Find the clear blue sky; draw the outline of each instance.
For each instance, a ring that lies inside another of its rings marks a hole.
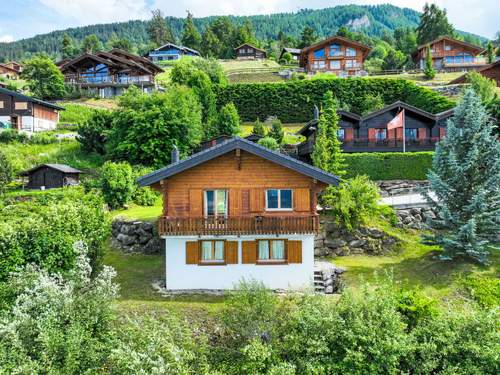
[[[303,8],[323,8],[343,4],[371,4],[390,3],[394,5],[421,10],[426,1],[414,0],[313,0],[0,0],[0,41],[9,41],[33,36],[37,34],[84,25],[149,18],[151,9],[160,8],[165,15],[184,17],[188,9],[197,17],[212,15],[246,15],[293,11]],[[450,20],[456,28],[492,38],[500,28],[500,0],[430,0],[439,6],[447,9]]]

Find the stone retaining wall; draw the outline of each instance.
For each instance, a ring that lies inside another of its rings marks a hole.
[[[426,207],[412,207],[414,208],[399,209],[395,210],[398,219],[397,224],[398,227],[401,227],[413,229],[430,229],[429,220],[436,218],[436,215],[432,208]]]
[[[144,221],[133,221],[122,219],[116,219],[112,224],[112,245],[117,248],[128,253],[135,253],[154,254],[161,253],[164,248],[164,241],[159,238],[156,223]]]
[[[429,184],[428,181],[412,180],[389,180],[385,181],[377,181],[376,183],[379,188],[381,196],[384,197],[417,193],[423,188],[427,188]]]

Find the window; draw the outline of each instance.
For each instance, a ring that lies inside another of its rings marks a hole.
[[[292,210],[292,189],[270,189],[266,191],[266,210]]]
[[[0,101],[0,109],[3,109],[4,107],[4,101]]]
[[[354,60],[346,60],[345,63],[345,67],[348,68],[354,68],[356,65],[356,61]]]
[[[315,60],[317,61],[313,61],[313,69],[324,69],[325,67],[325,61],[321,60]]]
[[[201,243],[201,262],[210,263],[217,263],[224,262],[225,259],[224,254],[224,241],[216,240],[202,240]]]
[[[323,48],[321,49],[316,50],[312,53],[314,54],[314,58],[317,59],[321,58],[325,58],[325,50]]]
[[[445,45],[445,51],[450,51],[454,48],[453,47],[452,45]]]
[[[405,128],[405,138],[409,140],[413,139],[417,139],[417,129],[415,129]]]
[[[352,48],[346,48],[346,56],[348,56],[352,57],[356,56],[356,50]]]
[[[382,141],[386,139],[387,137],[386,129],[376,129],[376,140],[378,141]]]
[[[271,262],[284,262],[286,258],[285,255],[285,240],[258,240],[258,261]]]
[[[345,138],[345,129],[338,129],[337,132],[337,136],[339,140],[343,141]]]
[[[341,68],[340,61],[338,60],[332,60],[334,61],[330,61],[330,69],[333,70],[340,70]]]
[[[331,46],[330,44],[329,55],[332,56],[342,56],[341,46],[338,44],[332,44]]]
[[[227,190],[206,190],[205,193],[205,216],[227,216]]]

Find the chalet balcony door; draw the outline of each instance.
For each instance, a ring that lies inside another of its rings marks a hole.
[[[204,208],[205,224],[205,228],[218,228],[223,227],[227,224],[228,210],[228,191],[221,189],[214,190],[206,190],[204,193]]]

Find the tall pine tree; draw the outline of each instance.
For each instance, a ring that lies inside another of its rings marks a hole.
[[[324,96],[322,112],[319,118],[318,125],[317,135],[312,157],[313,164],[317,167],[334,174],[338,176],[343,176],[346,172],[344,159],[341,147],[341,142],[338,138],[339,122],[339,117],[337,113],[338,106],[331,91],[327,91]]]
[[[200,50],[202,38],[201,35],[195,26],[193,20],[193,16],[188,10],[188,14],[183,27],[183,32],[181,41],[183,45],[196,50]]]
[[[420,22],[416,30],[417,32],[417,40],[419,44],[425,44],[441,36],[453,36],[454,32],[454,28],[449,22],[447,18],[446,10],[442,10],[434,4],[430,5],[426,3],[424,7],[423,12],[420,18]]]
[[[169,26],[166,22],[161,10],[157,9],[152,11],[152,17],[148,25],[148,33],[151,41],[156,47],[160,46],[169,42],[175,42],[172,31]]]
[[[450,259],[461,257],[467,257],[486,263],[490,245],[498,241],[500,230],[500,144],[493,133],[494,128],[487,112],[478,96],[472,89],[467,89],[463,98],[456,108],[454,118],[448,121],[446,137],[437,145],[431,170],[428,175],[432,195],[426,192],[426,198],[437,211],[437,217],[432,223],[440,230],[429,239],[443,247],[442,259]]]

